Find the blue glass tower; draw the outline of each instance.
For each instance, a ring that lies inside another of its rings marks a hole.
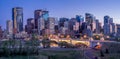
[[[76,15],[76,20],[81,23],[84,22],[84,17],[83,17],[80,15]]]
[[[104,25],[108,23],[109,23],[109,21],[110,17],[108,16],[104,16]]]

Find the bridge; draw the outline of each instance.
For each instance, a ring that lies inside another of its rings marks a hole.
[[[74,45],[78,43],[80,43],[84,44],[89,47],[90,45],[90,41],[89,40],[87,41],[77,40],[71,39],[67,40],[69,39],[51,39],[52,41],[61,42],[62,41],[73,44]]]

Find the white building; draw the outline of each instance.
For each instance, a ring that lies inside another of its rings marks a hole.
[[[12,20],[7,20],[7,21],[6,25],[8,34],[12,34],[13,33],[13,29]]]

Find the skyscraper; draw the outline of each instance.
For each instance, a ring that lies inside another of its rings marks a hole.
[[[112,33],[116,33],[116,24],[115,23],[111,23],[112,29]]]
[[[50,34],[54,34],[55,30],[54,31],[55,25],[55,18],[53,17],[49,17],[48,20],[48,29],[50,30]]]
[[[23,8],[21,7],[16,7],[12,9],[12,14],[13,26],[14,33],[20,32],[23,31]]]
[[[48,15],[49,12],[48,11],[39,9],[40,10],[35,10],[34,14],[35,22],[35,29],[38,29],[38,24],[39,26],[38,21],[41,17],[42,18],[43,18],[45,22],[48,18],[49,14]]]
[[[120,24],[116,24],[117,30],[117,35],[120,36]]]
[[[88,13],[87,13],[85,15],[85,20],[87,24],[87,25],[91,25],[94,19],[94,16],[92,14]]]
[[[96,26],[95,33],[99,34],[100,32],[100,27],[99,20],[95,20]]]
[[[104,16],[104,25],[109,23],[110,17],[108,16]]]
[[[96,20],[93,20],[92,27],[91,31],[92,30],[95,34],[96,26]]]
[[[1,26],[0,27],[0,38],[1,40],[3,36],[3,32]]]
[[[47,28],[47,21],[49,16],[48,12],[49,13],[48,11],[44,10],[40,10],[42,9],[38,10],[35,10],[34,14],[35,13],[34,15],[35,19],[35,29],[37,29],[38,33],[41,34],[41,31],[46,28]]]
[[[76,15],[76,20],[81,23],[84,22],[84,17],[80,15]]]
[[[110,24],[114,23],[113,22],[113,18],[110,18],[109,21]]]
[[[62,17],[64,18],[60,18],[59,23],[59,27],[64,27],[64,22],[70,20],[67,18]]]
[[[11,20],[7,20],[6,25],[7,32],[8,34],[12,34],[13,32],[12,21]]]
[[[109,22],[110,18],[109,16],[104,16],[104,26],[103,27],[104,31],[104,35],[109,35],[110,33],[110,28],[111,30],[110,26],[111,27]]]
[[[27,33],[30,34],[33,32],[34,26],[34,18],[30,18],[28,19],[27,20]]]

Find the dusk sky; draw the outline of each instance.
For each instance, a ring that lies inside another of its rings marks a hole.
[[[106,15],[110,15],[108,16],[113,17],[115,23],[120,23],[120,0],[0,0],[0,26],[2,26],[2,28],[6,28],[6,20],[12,20],[12,8],[15,7],[23,7],[24,19],[24,25],[26,24],[26,20],[29,18],[33,18],[34,16],[34,10],[39,9],[45,9],[49,11],[49,16],[52,17],[56,17],[58,18],[63,17],[72,18],[70,17],[75,17],[75,15],[81,15],[86,16],[83,14],[87,13],[91,13],[95,16],[97,16],[95,17],[101,21],[99,22],[103,22],[103,17]]]

